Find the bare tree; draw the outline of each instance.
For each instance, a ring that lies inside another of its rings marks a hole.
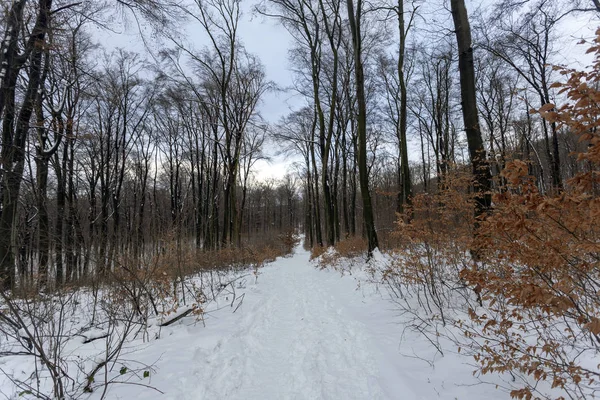
[[[491,177],[479,123],[476,93],[474,61],[470,27],[467,11],[463,0],[451,0],[451,6],[458,48],[462,107],[464,124],[475,183],[476,201],[475,215],[476,219],[482,218],[491,206],[491,195],[489,191],[491,187]]]
[[[408,54],[407,49],[407,38],[410,31],[414,27],[416,13],[419,7],[413,0],[408,8],[404,0],[399,0],[394,4],[384,8],[397,19],[398,39],[397,57],[395,61],[393,56],[382,55],[379,60],[381,71],[381,77],[385,88],[386,100],[385,105],[386,115],[390,118],[394,125],[395,134],[398,145],[398,185],[397,208],[398,212],[402,212],[405,204],[410,204],[412,193],[412,185],[408,160],[408,144],[407,140],[408,118],[408,104],[407,85],[410,69],[410,65],[407,61]]]
[[[556,31],[558,22],[567,15],[569,10],[566,5],[550,0],[545,0],[533,3],[529,9],[523,9],[523,5],[513,5],[508,13],[523,14],[519,19],[502,19],[495,22],[498,32],[496,36],[488,36],[483,44],[484,48],[513,68],[521,78],[525,81],[538,97],[540,106],[552,102],[550,85],[552,68],[551,66],[554,53],[552,46],[555,40]],[[556,124],[543,121],[541,125],[545,143],[545,152],[549,162],[550,180],[553,188],[562,189],[558,130]]]
[[[2,148],[0,156],[2,167],[2,174],[0,180],[0,195],[2,203],[0,218],[0,278],[2,282],[2,288],[7,289],[14,285],[15,253],[14,249],[16,237],[15,225],[19,196],[25,163],[25,149],[29,131],[29,124],[35,109],[36,98],[45,77],[43,73],[43,56],[47,33],[50,26],[52,0],[40,0],[32,7],[28,9],[26,0],[13,1],[8,11],[6,28],[0,49],[0,114],[2,118]],[[27,74],[27,86],[21,98],[17,97],[17,81],[23,73]],[[31,31],[24,28],[26,21],[24,13],[33,12],[26,18],[33,18],[35,22]]]
[[[367,114],[365,90],[365,82],[363,66],[361,23],[363,16],[363,7],[362,0],[357,0],[357,6],[355,12],[353,0],[348,0],[347,4],[349,21],[352,38],[355,65],[356,95],[358,112],[357,119],[358,145],[358,160],[359,178],[361,193],[363,204],[363,215],[368,243],[368,253],[370,257],[379,244],[376,231],[371,196],[369,189],[369,176],[367,166]]]

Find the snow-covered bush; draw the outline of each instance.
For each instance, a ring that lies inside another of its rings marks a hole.
[[[546,193],[540,191],[525,162],[515,160],[507,162],[493,198],[493,210],[475,226],[471,217],[473,207],[468,188],[470,183],[444,177],[436,194],[416,195],[409,214],[400,219],[398,233],[401,244],[396,256],[398,261],[379,273],[399,299],[410,298],[415,302],[399,301],[402,309],[415,315],[413,327],[431,337],[433,345],[440,346],[437,337],[445,335],[463,352],[474,357],[478,373],[483,375],[493,373],[507,378],[505,388],[513,398],[592,398],[600,389],[600,371],[597,359],[600,352],[600,175],[600,31],[590,50],[597,55],[592,70],[584,71],[557,68],[568,82],[553,84],[569,98],[564,106],[549,104],[537,110],[543,118],[588,144],[587,151],[576,155],[582,172],[569,181],[564,189]],[[440,333],[436,320],[455,328]]]
[[[537,111],[549,122],[575,135],[589,146],[586,151],[575,156],[584,167],[582,172],[569,181],[564,190],[549,194],[541,193],[528,173],[527,164],[517,160],[509,164],[503,173],[507,183],[506,190],[494,196],[495,212],[483,223],[475,244],[485,257],[481,266],[471,264],[460,276],[479,290],[487,308],[483,310],[470,310],[471,318],[480,328],[466,330],[467,335],[486,338],[476,357],[482,371],[520,373],[533,379],[533,383],[511,392],[512,397],[529,399],[539,395],[538,382],[547,381],[571,398],[592,397],[600,388],[600,371],[597,359],[600,349],[600,185],[600,133],[600,31],[590,50],[596,54],[592,70],[584,72],[556,67],[568,81],[552,85],[568,96],[566,104],[560,107],[548,103]]]

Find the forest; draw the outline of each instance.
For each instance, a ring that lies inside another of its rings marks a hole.
[[[240,292],[252,275],[259,286],[261,269],[304,248],[315,268],[342,272],[360,265],[371,283],[386,292],[405,328],[424,337],[441,357],[451,348],[469,359],[475,375],[507,377],[503,398],[593,398],[600,389],[600,133],[600,2],[596,0],[256,0],[3,0],[0,5],[0,340],[0,389],[9,398],[112,398],[107,388],[120,377],[147,379],[155,371],[147,365],[123,366],[124,349],[150,331],[193,318],[209,326],[207,310],[225,300],[237,311],[246,296]],[[275,24],[288,34],[289,53],[277,55],[290,72],[292,86],[284,87],[270,77],[264,61],[246,48],[252,38],[241,34],[250,15],[253,24]],[[270,121],[261,112],[266,98],[278,92],[297,99],[284,117]],[[126,26],[144,44],[139,51],[122,42],[111,48],[98,39]],[[259,171],[275,157],[290,159],[282,178],[259,178]],[[84,337],[84,344],[103,341],[98,354],[74,355],[70,348],[74,336]],[[2,358],[26,364],[34,371],[23,377],[3,366]]]

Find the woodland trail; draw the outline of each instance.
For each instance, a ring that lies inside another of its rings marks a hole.
[[[404,329],[402,318],[385,289],[369,282],[370,276],[362,267],[364,260],[356,260],[359,265],[344,268],[344,272],[318,269],[309,259],[311,255],[299,245],[290,257],[280,258],[260,269],[257,280],[250,274],[236,289],[235,305],[231,308],[232,296],[223,298],[205,316],[205,325],[187,320],[166,328],[158,339],[135,352],[135,359],[154,367],[149,386],[159,389],[163,394],[133,386],[116,386],[111,399],[222,400],[400,400],[505,398],[490,385],[474,385],[471,366],[464,364],[462,359],[452,356],[440,358],[427,340]],[[232,312],[243,297],[243,301],[236,312]]]
[[[225,337],[210,351],[197,359],[204,359],[196,368],[199,377],[198,398],[244,399],[387,399],[378,382],[379,371],[371,344],[373,340],[364,324],[353,318],[345,309],[347,296],[340,296],[339,290],[332,291],[331,279],[339,289],[340,275],[321,271],[309,263],[309,253],[298,247],[293,257],[280,259],[263,270],[253,291],[259,301],[244,310],[243,321],[235,332]],[[347,280],[347,295],[358,297],[355,280]],[[211,382],[206,387],[202,382]]]

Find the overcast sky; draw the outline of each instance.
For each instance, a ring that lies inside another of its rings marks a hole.
[[[266,69],[267,79],[273,81],[281,90],[270,92],[265,95],[259,106],[262,117],[270,123],[276,123],[283,116],[305,104],[305,100],[290,90],[284,91],[292,85],[292,74],[289,67],[288,53],[291,46],[291,37],[287,31],[275,21],[253,13],[252,9],[257,0],[245,0],[242,4],[243,14],[239,29],[240,37],[247,50],[259,57]],[[164,45],[153,41],[151,34],[145,35],[146,45],[142,41],[137,27],[132,20],[128,27],[118,26],[115,33],[97,29],[95,35],[103,46],[109,50],[119,47],[138,52],[148,57],[147,47],[155,51]],[[583,56],[586,47],[574,45],[580,37],[591,37],[594,30],[590,15],[577,18],[569,18],[564,20],[562,27],[566,34],[565,43],[560,46],[560,61],[566,63],[579,62],[583,64],[589,63],[590,58]],[[280,156],[276,156],[276,148],[271,145],[267,150],[272,159],[271,163],[261,162],[258,166],[258,179],[264,179],[269,177],[280,178],[285,175],[291,162],[296,160],[287,160]],[[186,29],[186,36],[194,48],[200,49],[206,44],[206,36],[199,27],[190,23]],[[442,6],[431,11],[436,14],[427,15],[427,19],[434,18],[440,22],[444,21],[448,22],[449,14]],[[470,12],[489,0],[466,0]]]
[[[276,123],[293,109],[297,109],[305,104],[305,100],[290,90],[286,90],[291,86],[293,82],[288,60],[288,52],[291,46],[291,37],[287,31],[275,21],[253,13],[252,9],[256,2],[251,0],[242,2],[243,13],[239,28],[239,36],[246,49],[251,53],[258,56],[265,67],[267,79],[275,83],[278,89],[267,93],[263,97],[259,105],[259,111],[262,117],[269,123]],[[167,41],[156,41],[148,28],[144,33],[143,41],[134,19],[129,18],[126,26],[118,25],[113,32],[95,28],[94,37],[109,51],[119,48],[137,52],[146,57],[151,59],[150,52],[156,52],[162,48],[169,45]],[[257,172],[257,179],[280,178],[284,176],[288,170],[289,164],[297,159],[289,160],[277,154],[277,149],[270,143],[265,150],[271,161],[259,161],[256,166]],[[201,49],[208,43],[206,35],[197,24],[189,23],[185,29],[184,34],[194,49]]]

